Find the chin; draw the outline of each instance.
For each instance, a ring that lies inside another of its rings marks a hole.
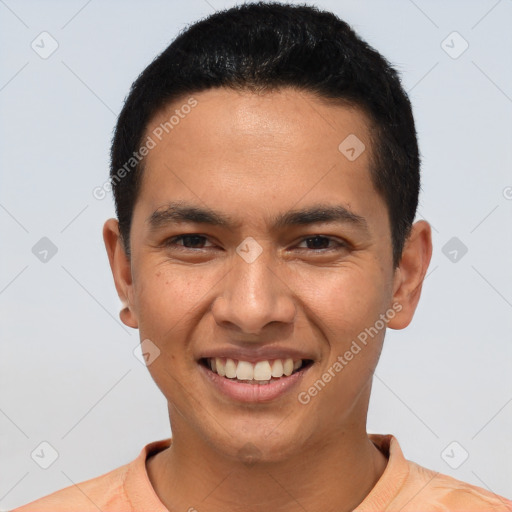
[[[272,421],[257,422],[253,419],[249,425],[247,421],[232,423],[229,428],[230,436],[226,431],[218,432],[218,436],[224,438],[211,441],[216,443],[221,442],[215,446],[228,457],[240,461],[249,466],[259,463],[276,463],[289,459],[297,454],[298,446],[302,446],[305,441],[304,431],[296,432],[290,428],[289,417],[284,416]]]

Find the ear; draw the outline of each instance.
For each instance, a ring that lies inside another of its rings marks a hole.
[[[121,236],[119,230],[119,224],[117,220],[112,218],[106,221],[103,228],[103,237],[118,296],[123,304],[123,308],[120,313],[120,319],[126,325],[133,328],[138,328],[138,323],[134,309],[133,292],[133,286],[131,268],[131,263],[125,252]]]
[[[393,281],[393,304],[399,304],[401,308],[393,319],[389,320],[388,327],[395,329],[402,329],[408,326],[412,320],[414,314],[420,297],[423,282],[431,259],[432,252],[431,228],[427,221],[421,220],[413,224],[410,235],[406,241],[399,266],[395,271],[395,275]]]

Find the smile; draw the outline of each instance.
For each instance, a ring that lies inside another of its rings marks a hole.
[[[208,368],[222,377],[239,381],[261,384],[267,384],[273,379],[278,379],[284,376],[288,376],[313,361],[308,360],[294,360],[291,358],[283,359],[265,360],[259,361],[254,364],[250,362],[241,360],[237,361],[230,358],[220,358],[207,358],[202,360],[203,364],[206,364]]]
[[[260,402],[274,399],[295,387],[302,378],[304,374],[313,364],[313,360],[287,358],[267,360],[261,360],[254,363],[248,361],[219,357],[213,358],[203,358],[199,360],[199,365],[203,373],[214,387],[223,394],[240,401],[249,402]]]

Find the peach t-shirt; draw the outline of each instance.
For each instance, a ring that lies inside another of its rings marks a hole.
[[[431,512],[435,511],[482,512],[512,512],[512,501],[483,489],[431,470],[405,459],[397,439],[392,435],[368,434],[370,439],[388,458],[388,463],[384,472],[375,486],[354,512]],[[168,447],[171,442],[170,438],[147,444],[136,459],[127,464],[95,478],[70,486],[15,509],[10,512],[95,512],[99,509],[104,512],[168,512],[153,489],[146,470],[146,458]]]

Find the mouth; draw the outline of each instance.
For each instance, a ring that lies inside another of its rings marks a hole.
[[[313,359],[299,359],[287,358],[267,360],[252,362],[221,357],[202,358],[197,361],[203,374],[214,387],[223,394],[239,401],[250,402],[260,402],[274,399],[297,386],[304,375],[313,364]]]
[[[291,375],[307,368],[313,364],[313,361],[308,359],[301,359],[293,360],[292,358],[268,360],[263,360],[256,363],[228,358],[201,358],[198,363],[212,372],[227,379],[242,383],[264,385]]]

